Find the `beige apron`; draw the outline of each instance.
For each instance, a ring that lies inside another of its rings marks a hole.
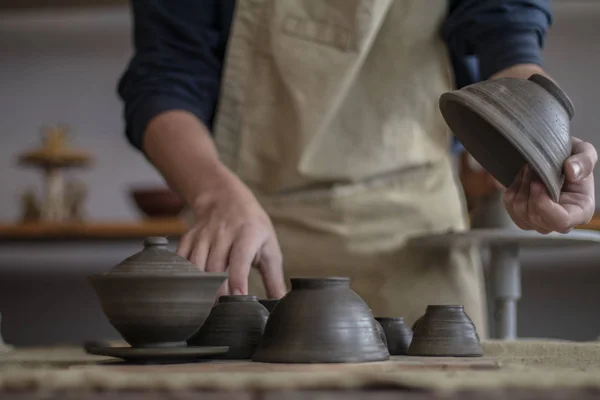
[[[438,110],[438,95],[452,88],[452,74],[447,51],[438,32],[447,12],[446,0],[238,0],[231,33],[215,129],[216,141],[222,159],[254,192],[273,221],[283,253],[285,276],[351,276],[353,289],[365,299],[377,316],[404,316],[410,324],[423,313],[427,304],[462,303],[482,334],[486,335],[483,281],[477,253],[454,250],[447,253],[422,253],[405,247],[408,236],[466,228],[465,207],[449,154],[449,133]],[[253,275],[250,286],[252,293],[265,294],[258,278]]]

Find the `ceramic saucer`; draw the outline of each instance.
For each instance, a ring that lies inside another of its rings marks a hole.
[[[140,362],[157,361],[177,362],[192,361],[199,358],[205,358],[226,353],[230,347],[226,346],[201,346],[187,347],[165,348],[135,348],[127,346],[112,346],[105,343],[87,342],[84,347],[86,352],[93,355],[113,357],[122,359],[126,361]]]

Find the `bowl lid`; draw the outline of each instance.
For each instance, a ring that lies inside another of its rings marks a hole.
[[[171,251],[167,248],[168,242],[167,238],[163,237],[147,237],[143,243],[143,249],[139,252],[127,258],[112,269],[108,274],[142,274],[146,275],[167,274],[201,274],[195,265],[184,258]]]

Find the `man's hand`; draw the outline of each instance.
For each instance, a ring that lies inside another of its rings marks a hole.
[[[252,265],[260,270],[268,298],[282,298],[286,291],[283,276],[281,251],[271,221],[251,192],[239,179],[220,162],[214,145],[207,129],[195,116],[187,112],[174,110],[162,113],[151,120],[144,136],[144,150],[146,154],[172,187],[177,189],[184,197],[195,213],[196,221],[194,226],[181,238],[177,252],[191,261],[201,270],[215,272],[230,271],[228,280],[220,289],[218,294],[248,294],[248,276]]]
[[[509,213],[514,221],[522,230],[535,230],[541,233],[546,234],[554,231],[563,233],[567,233],[576,226],[588,223],[591,219],[595,210],[595,199],[593,170],[598,158],[596,151],[592,145],[573,137],[573,149],[572,154],[564,164],[565,183],[562,189],[558,203],[551,200],[544,185],[528,165],[524,167],[514,182],[504,195],[504,202]]]
[[[485,196],[505,188],[489,173],[467,152],[463,151],[460,156],[459,173],[460,180],[462,184],[467,203],[468,210],[471,211],[476,207],[480,199]]]
[[[182,237],[177,251],[179,255],[187,258],[202,271],[215,272],[229,271],[228,285],[224,285],[219,291],[219,295],[231,293],[235,295],[248,294],[248,278],[251,266],[257,267],[261,273],[268,297],[273,298],[281,298],[285,293],[282,272],[282,254],[270,219],[248,188],[233,175],[224,180],[218,189],[201,193],[192,205],[196,218],[195,225]]]
[[[566,233],[578,225],[589,223],[595,211],[595,195],[593,171],[598,158],[595,148],[589,143],[573,138],[572,143],[572,154],[565,162],[563,168],[565,180],[558,203],[551,200],[544,185],[528,165],[524,167],[511,186],[504,194],[504,202],[509,213],[514,221],[522,230],[535,230],[541,233],[546,234],[554,231]],[[533,74],[540,74],[549,77],[540,66],[529,64],[523,64],[508,68],[496,74],[491,78],[512,77],[527,79]]]

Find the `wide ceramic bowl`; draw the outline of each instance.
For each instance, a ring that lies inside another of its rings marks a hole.
[[[191,263],[167,249],[168,240],[161,237],[152,237],[145,240],[143,250],[131,256],[108,272],[90,276],[89,280],[99,299],[103,310],[112,325],[132,347],[169,347],[186,346],[186,342],[204,323],[211,310],[218,289],[227,277],[227,273],[209,273],[201,272]]]
[[[423,316],[418,319],[413,326],[414,333],[407,353],[411,356],[468,357],[478,357],[483,355],[482,347],[475,326],[461,305],[430,305]]]
[[[183,210],[185,206],[185,200],[177,193],[167,188],[151,188],[134,188],[130,190],[130,195],[134,203],[144,216],[151,218],[162,218],[177,217]]]
[[[270,314],[261,342],[253,356],[253,361],[275,363],[352,363],[387,360],[389,356],[388,350],[381,338],[376,323],[368,306],[350,287],[350,279],[346,277],[332,277],[328,278],[290,278],[291,289],[279,302]]]
[[[511,185],[524,165],[529,164],[545,185],[552,199],[557,202],[564,181],[563,164],[571,153],[570,121],[574,114],[574,106],[566,93],[552,81],[544,76],[536,74],[527,79],[507,78],[483,81],[442,95],[439,102],[441,112],[447,124],[469,153],[490,173],[507,188]]]
[[[201,328],[187,343],[191,346],[229,346],[228,352],[218,358],[233,359],[250,359],[262,337],[269,314],[268,310],[258,302],[256,296],[246,295],[229,295],[220,297],[218,302],[212,309],[207,319]]]

